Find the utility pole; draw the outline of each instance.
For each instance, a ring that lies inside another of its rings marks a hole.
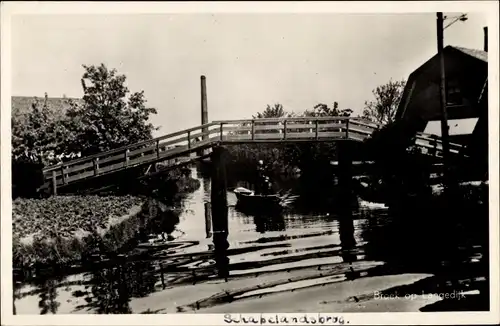
[[[450,166],[449,157],[449,131],[447,115],[446,102],[446,85],[445,64],[443,48],[443,39],[444,29],[443,25],[444,19],[442,12],[437,12],[437,37],[438,53],[440,65],[440,97],[441,119],[441,135],[443,155],[443,164],[444,170],[443,174],[444,182],[445,186],[449,186],[449,170]]]

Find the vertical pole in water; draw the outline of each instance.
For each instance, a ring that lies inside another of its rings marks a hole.
[[[206,234],[206,238],[210,238],[212,235],[212,226],[211,209],[211,205],[209,202],[205,202],[204,207],[205,218]]]
[[[164,276],[164,270],[163,263],[160,263],[160,274],[161,278],[162,288],[165,289],[166,287]]]
[[[352,207],[353,202],[352,171],[352,155],[351,142],[348,140],[341,140],[337,142],[338,154],[338,161],[339,165],[338,174],[339,185],[340,189],[341,203],[343,203],[342,208],[350,211]]]
[[[341,256],[345,262],[350,264],[357,260],[357,256],[351,252],[356,243],[354,236],[354,228],[352,215],[353,201],[354,198],[352,177],[353,172],[352,161],[352,151],[351,142],[348,140],[341,140],[337,142],[338,154],[337,158],[339,164],[338,175],[340,191],[340,203],[341,203],[339,215],[339,230],[341,245]],[[348,277],[357,277],[354,275],[349,275]]]
[[[229,246],[227,241],[228,231],[228,218],[226,172],[225,159],[227,154],[225,148],[218,146],[213,149],[211,156],[212,161],[211,190],[211,206],[213,233],[213,238],[215,250],[215,259],[219,277],[223,277],[227,279],[229,272],[228,268],[229,262],[227,255],[227,250]]]

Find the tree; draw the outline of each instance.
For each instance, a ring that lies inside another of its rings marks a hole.
[[[391,79],[388,83],[377,87],[372,92],[375,98],[374,100],[368,101],[365,102],[365,108],[362,117],[369,120],[382,124],[388,124],[393,122],[401,99],[406,82],[404,80],[400,81],[394,81]]]
[[[258,112],[256,115],[252,116],[254,118],[252,119],[273,118],[290,117],[292,114],[285,111],[282,104],[277,103],[273,106],[267,105],[266,109],[262,112]]]
[[[338,102],[334,102],[332,108],[328,107],[328,105],[322,103],[316,104],[312,110],[306,110],[303,114],[303,116],[308,117],[317,117],[340,116],[345,116],[347,117],[351,115],[353,111],[350,109],[339,109],[338,106]]]
[[[147,107],[143,91],[133,93],[128,96],[129,90],[125,85],[126,77],[117,73],[116,69],[109,69],[102,63],[100,66],[89,66],[83,65],[85,71],[81,80],[84,93],[82,106],[73,103],[67,114],[66,127],[71,130],[70,137],[67,141],[68,146],[71,150],[80,152],[84,155],[89,155],[99,152],[109,150],[137,142],[150,139],[155,128],[152,124],[148,122],[150,115],[157,113],[156,109]]]

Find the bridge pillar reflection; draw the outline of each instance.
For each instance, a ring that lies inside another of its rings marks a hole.
[[[219,277],[227,278],[229,274],[229,260],[227,256],[227,251],[229,244],[227,240],[228,234],[228,216],[227,193],[226,159],[228,154],[226,149],[220,146],[218,146],[213,148],[211,156],[212,169],[211,174],[211,200],[212,224],[215,259]]]
[[[340,209],[350,211],[355,203],[356,198],[353,193],[353,147],[351,141],[347,140],[342,140],[337,143],[338,171],[338,182],[340,190],[340,194],[339,198],[341,205]]]

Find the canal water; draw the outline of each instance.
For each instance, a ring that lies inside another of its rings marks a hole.
[[[301,310],[391,311],[488,310],[488,285],[487,231],[440,223],[425,218],[417,219],[390,215],[386,209],[359,209],[346,216],[309,209],[291,209],[283,213],[257,216],[238,211],[234,193],[228,191],[229,215],[229,228],[226,271],[228,275],[225,279],[218,276],[221,265],[215,262],[213,235],[207,234],[205,222],[205,203],[210,200],[210,182],[193,169],[193,176],[200,179],[202,186],[185,200],[184,209],[172,234],[179,246],[156,250],[131,261],[126,259],[106,265],[95,265],[91,271],[74,275],[34,281],[28,284],[17,284],[14,293],[14,309],[16,314],[122,313],[239,312],[292,312]],[[450,296],[460,292],[460,298]]]

